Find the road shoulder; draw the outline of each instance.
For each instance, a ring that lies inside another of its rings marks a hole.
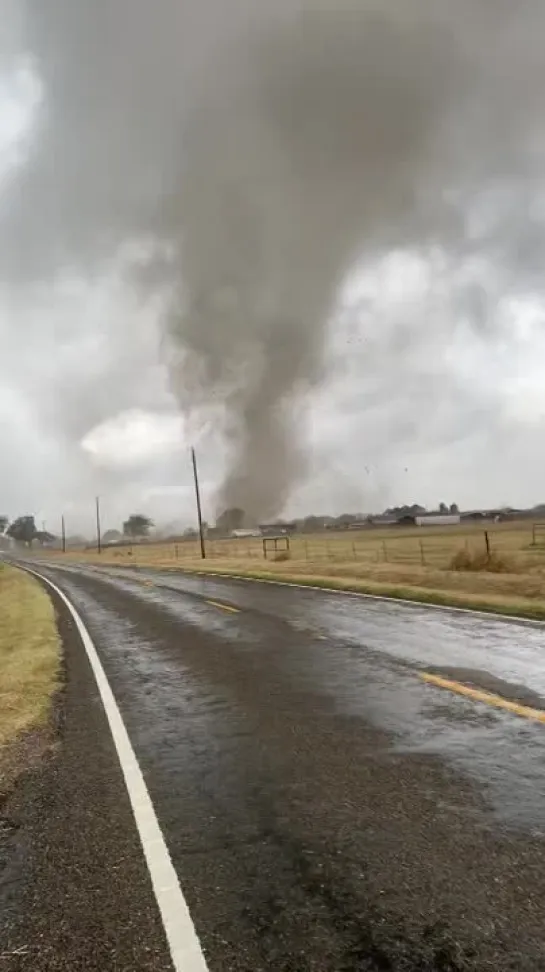
[[[0,807],[20,774],[38,765],[52,744],[54,736],[54,720],[55,698],[61,684],[61,648],[53,604],[41,585],[24,571],[0,561]]]
[[[282,586],[319,590],[324,592],[351,595],[403,604],[489,615],[493,617],[503,617],[508,621],[518,620],[545,624],[545,604],[527,598],[513,597],[509,598],[467,593],[420,587],[416,585],[389,584],[367,580],[305,573],[239,569],[233,570],[221,567],[206,566],[192,567],[162,567],[167,572],[274,584]],[[146,569],[146,565],[138,564],[124,569]],[[152,569],[162,569],[156,565]]]
[[[8,846],[0,881],[0,967],[3,972],[32,968],[33,972],[65,970],[150,970],[164,972],[172,967],[119,763],[98,690],[73,620],[59,598],[54,599],[64,651],[65,687],[57,709],[58,747],[50,758],[19,781],[2,811],[9,824]]]

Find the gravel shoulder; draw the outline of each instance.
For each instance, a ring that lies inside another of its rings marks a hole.
[[[31,969],[35,972],[80,972],[94,970],[124,972],[164,972],[171,968],[168,953],[118,761],[95,683],[75,627],[64,606],[54,598],[64,653],[65,688],[56,706],[57,747],[40,766],[21,776],[2,809],[4,823],[0,836],[0,969],[5,972]]]

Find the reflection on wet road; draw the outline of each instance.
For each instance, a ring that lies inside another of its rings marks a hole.
[[[161,606],[174,617],[210,632],[220,633],[253,651],[259,650],[265,623],[281,624],[285,638],[300,634],[296,653],[287,652],[283,662],[288,677],[329,698],[340,713],[363,716],[392,734],[393,744],[401,749],[440,754],[462,768],[477,780],[501,818],[545,834],[545,727],[473,701],[448,695],[417,680],[418,670],[433,671],[545,711],[545,626],[436,610],[278,586],[146,571],[135,574],[112,568],[106,572],[113,582]],[[221,612],[240,613],[236,628]],[[206,610],[207,606],[219,608],[219,614]],[[181,598],[176,593],[195,595]]]
[[[453,942],[484,943],[478,964],[443,965],[444,969],[485,968],[494,948],[508,948],[515,922],[523,927],[528,954],[543,957],[539,888],[545,868],[545,725],[423,682],[421,672],[432,672],[537,708],[545,707],[545,629],[540,626],[278,586],[160,572],[50,566],[46,571],[66,591],[88,625],[126,722],[213,969],[331,969],[398,968],[379,963],[401,944],[416,964],[424,927],[429,929],[426,948],[435,949],[435,928],[446,926]],[[377,939],[377,926],[397,940],[395,948]],[[539,966],[498,964],[496,952],[490,968],[533,968]],[[377,966],[363,964],[366,955],[375,957]],[[435,968],[411,963],[399,968]]]

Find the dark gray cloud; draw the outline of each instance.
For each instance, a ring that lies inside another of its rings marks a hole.
[[[91,427],[127,408],[169,408],[169,399],[159,371],[155,319],[164,335],[161,350],[179,406],[198,429],[211,415],[225,442],[229,459],[217,502],[240,504],[257,517],[279,513],[310,471],[302,401],[322,386],[334,364],[328,341],[342,283],[359,262],[371,267],[391,248],[424,256],[438,273],[420,299],[360,314],[369,343],[342,365],[353,383],[349,407],[366,415],[368,448],[386,463],[388,450],[415,452],[466,439],[476,423],[498,435],[502,410],[494,391],[466,381],[462,372],[436,365],[449,347],[461,350],[460,328],[493,346],[505,339],[497,310],[504,292],[540,292],[538,272],[543,251],[540,200],[544,142],[543,107],[545,7],[531,0],[514,5],[498,0],[365,0],[347,6],[312,0],[155,0],[26,0],[19,5],[20,21],[0,49],[9,67],[17,50],[31,62],[43,94],[28,153],[0,199],[0,269],[6,283],[30,294],[65,279],[84,278],[99,292],[107,291],[113,275],[121,275],[133,292],[124,313],[97,329],[96,316],[56,335],[60,361],[34,364],[50,397],[40,417],[61,441],[78,443]],[[148,317],[139,315],[130,300],[157,302]]]

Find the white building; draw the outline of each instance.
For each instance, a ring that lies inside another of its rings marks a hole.
[[[461,517],[460,514],[433,514],[429,515],[419,516],[415,517],[415,524],[418,526],[450,526],[459,525],[461,521]]]

